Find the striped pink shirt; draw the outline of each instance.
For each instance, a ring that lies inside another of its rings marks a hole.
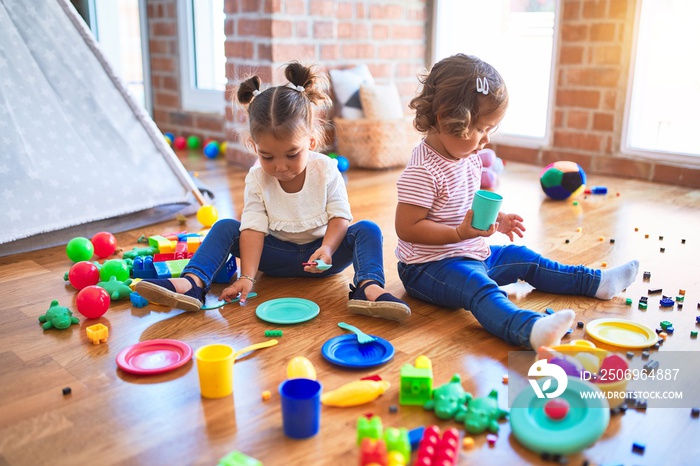
[[[442,156],[423,141],[413,151],[411,159],[397,182],[399,202],[429,209],[426,219],[456,228],[463,220],[472,203],[474,194],[480,187],[482,164],[480,157],[475,154],[465,159],[450,160]],[[481,260],[486,259],[490,254],[490,249],[482,236],[452,244],[430,245],[411,243],[399,239],[395,255],[403,263],[420,263],[436,261],[451,257],[465,257]]]

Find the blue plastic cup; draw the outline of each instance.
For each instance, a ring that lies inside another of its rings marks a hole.
[[[489,230],[490,226],[495,223],[502,203],[503,197],[496,193],[484,190],[480,190],[475,193],[475,195],[472,206],[474,213],[472,221],[472,227],[479,230]]]
[[[297,378],[284,381],[279,386],[281,401],[284,434],[291,438],[302,439],[311,437],[317,434],[320,428],[321,396],[322,386],[318,381],[304,378]]]

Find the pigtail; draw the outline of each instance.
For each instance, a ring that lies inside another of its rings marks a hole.
[[[315,65],[306,66],[296,61],[292,61],[286,67],[284,73],[286,78],[295,88],[299,87],[303,88],[302,94],[306,96],[312,103],[320,107],[324,107],[330,105],[331,101],[325,91],[329,86],[328,79],[325,74],[320,72]]]
[[[261,79],[257,76],[253,76],[243,81],[240,84],[236,94],[239,103],[243,105],[248,105],[253,99],[256,96],[260,93]]]

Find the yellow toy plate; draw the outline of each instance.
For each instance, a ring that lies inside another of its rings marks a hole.
[[[625,348],[638,349],[651,347],[657,342],[659,338],[655,331],[645,325],[623,319],[607,318],[590,321],[586,326],[586,333],[590,336],[604,343]]]

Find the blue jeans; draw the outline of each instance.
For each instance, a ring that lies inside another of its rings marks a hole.
[[[498,287],[522,280],[527,282],[540,291],[559,294],[594,296],[600,283],[601,272],[587,267],[561,264],[548,259],[523,246],[507,245],[503,246],[491,246],[491,255],[484,261],[460,257],[443,259],[439,261],[415,264],[398,263],[398,270],[400,278],[410,296],[445,307],[468,309],[487,331],[511,344],[531,348],[529,339],[535,321],[544,316],[531,310],[520,309],[507,298],[507,293]]]
[[[382,235],[379,227],[371,221],[360,221],[348,227],[345,238],[333,255],[331,268],[321,273],[311,273],[304,271],[302,263],[308,261],[310,257],[322,244],[322,238],[303,245],[280,240],[271,235],[266,235],[260,262],[259,270],[271,276],[282,277],[297,277],[320,278],[340,273],[352,263],[355,271],[354,285],[366,280],[375,280],[384,285],[385,281],[383,266]],[[222,219],[215,223],[194,255],[181,274],[189,273],[201,278],[207,291],[215,275],[231,254],[240,258],[240,222],[233,219]]]

